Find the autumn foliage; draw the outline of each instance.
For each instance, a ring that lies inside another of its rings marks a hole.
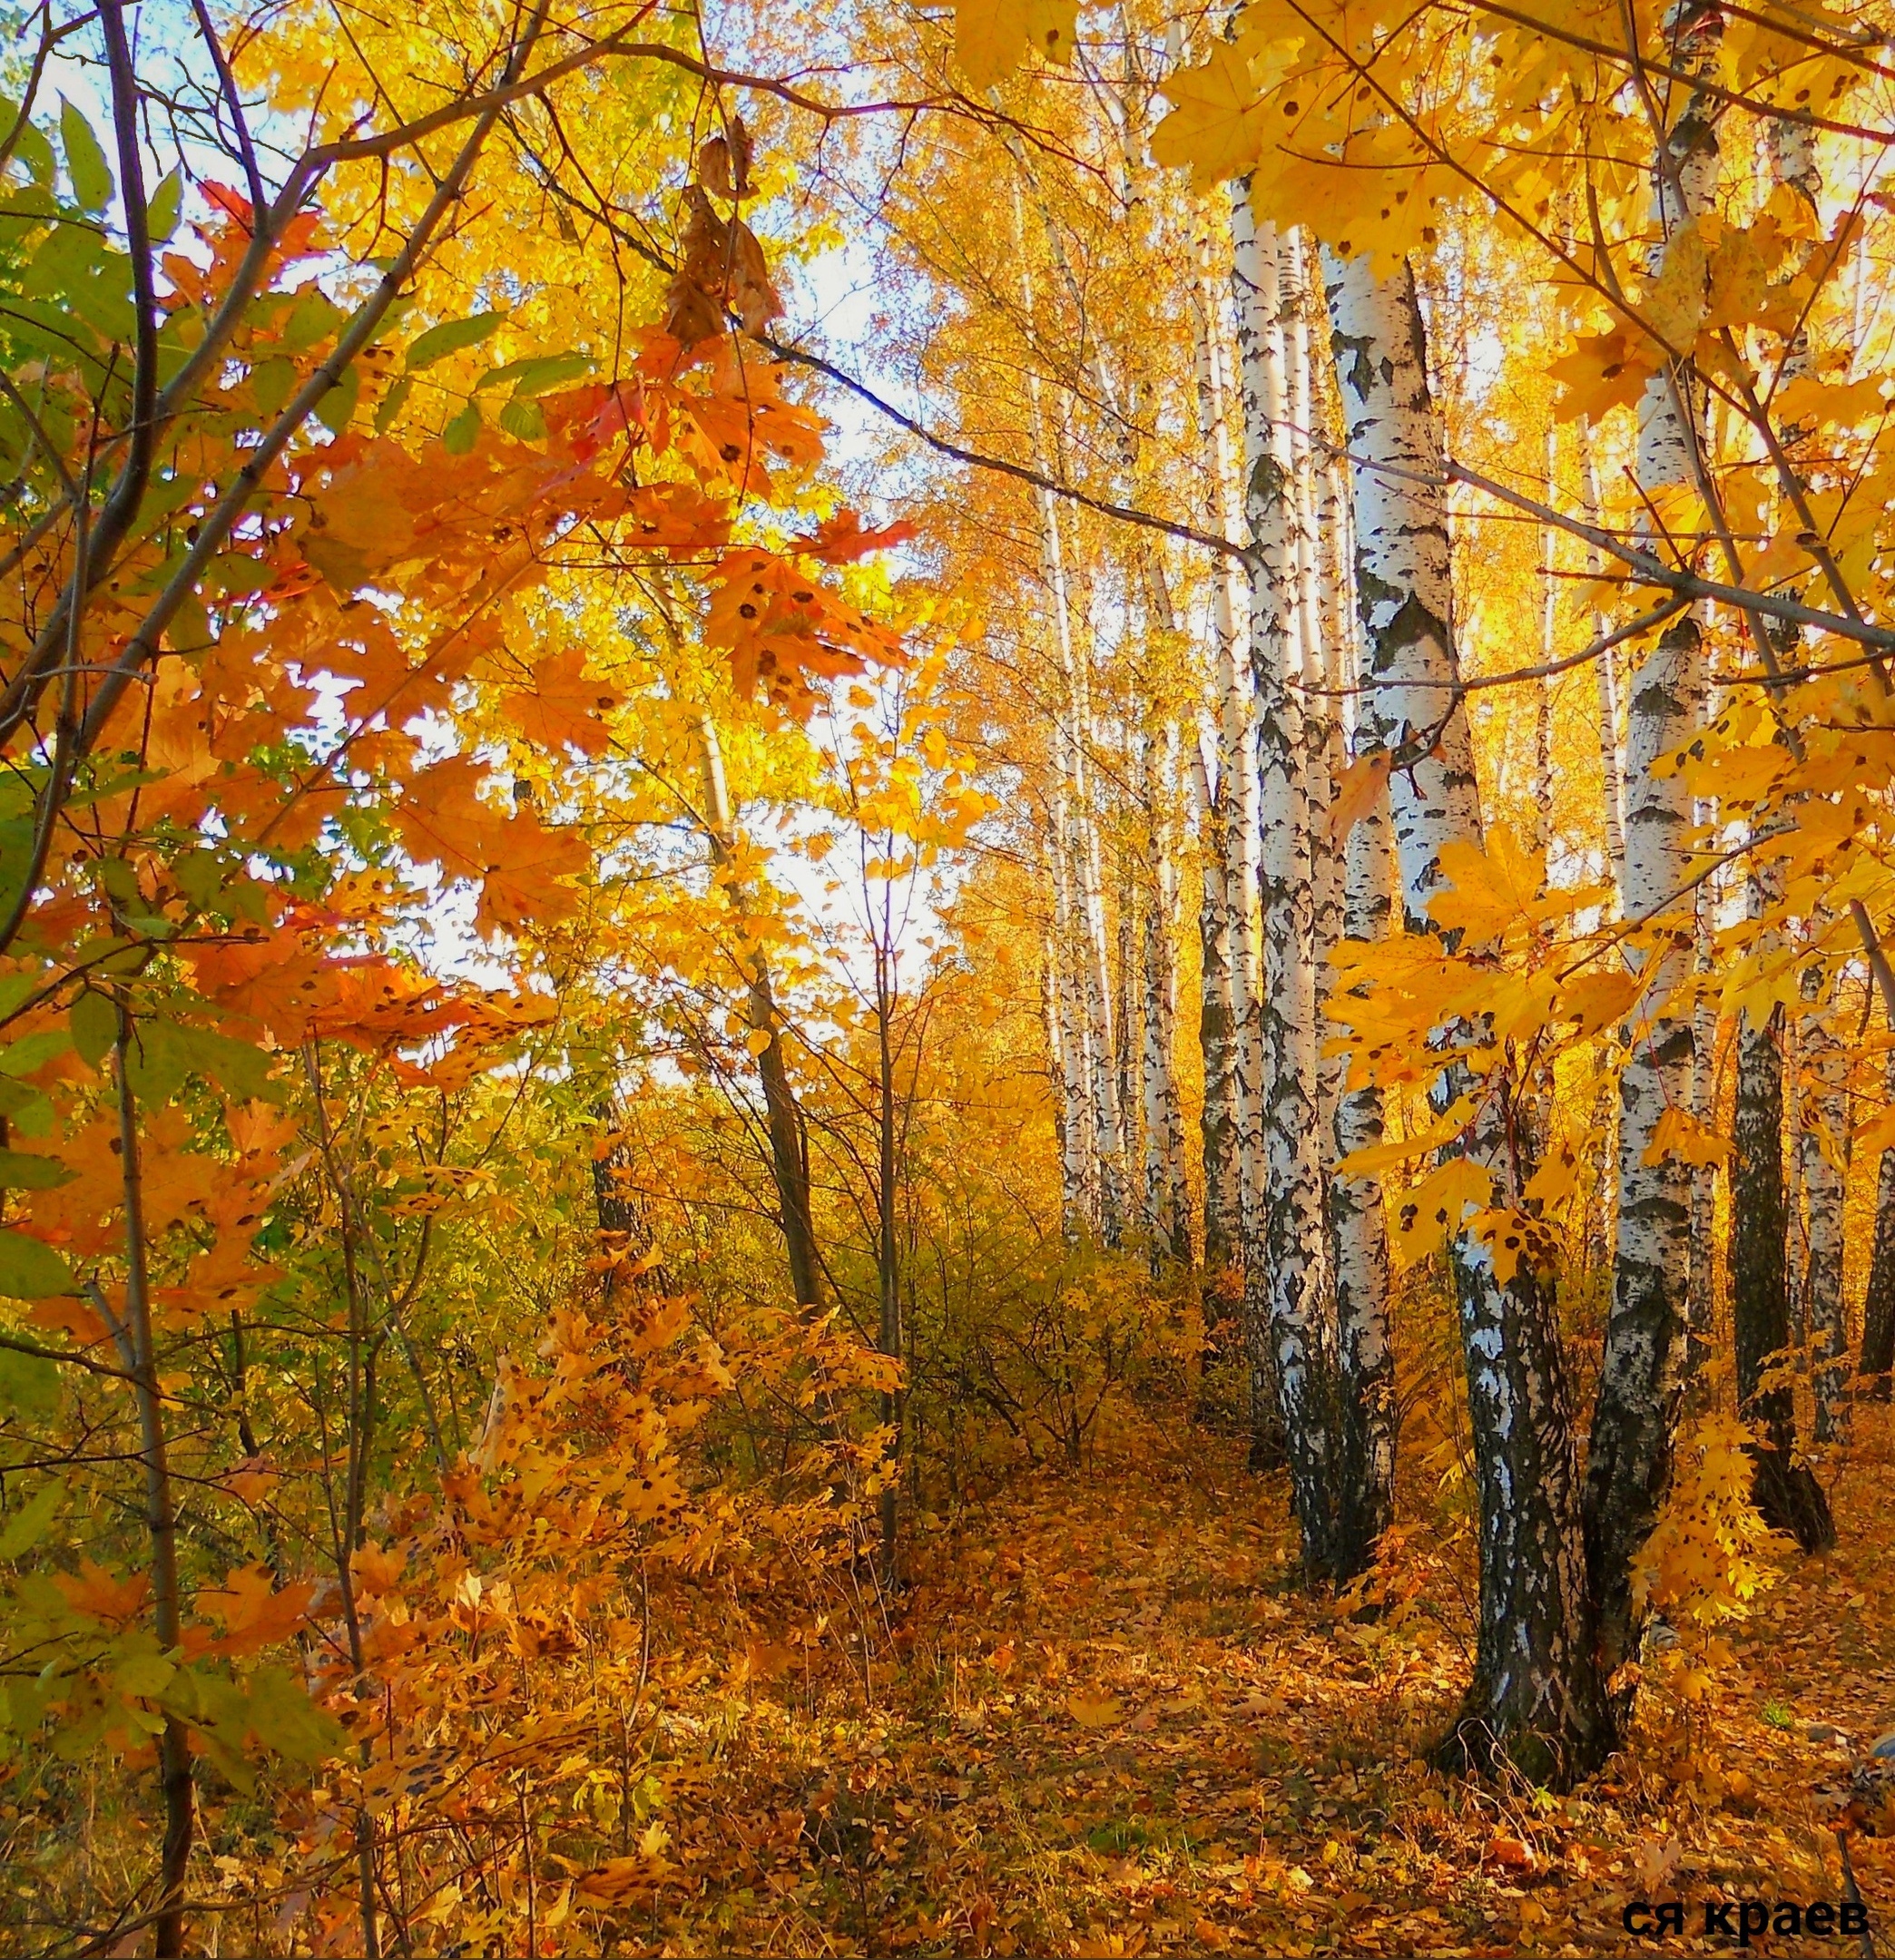
[[[0,1824],[9,1866],[0,1947],[21,1954],[1619,1952],[1630,1902],[1727,1891],[1884,1904],[1895,1751],[1879,1645],[1895,1322],[1895,867],[1887,35],[1862,8],[1253,0],[1230,13],[971,0],[929,13],[615,4],[586,13],[45,5],[14,23],[0,127]]]

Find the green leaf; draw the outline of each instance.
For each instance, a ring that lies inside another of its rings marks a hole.
[[[346,312],[316,286],[299,295],[284,326],[281,338],[284,348],[290,354],[305,352],[335,334],[348,317]]]
[[[501,407],[496,419],[501,428],[519,440],[529,442],[543,440],[548,435],[544,417],[535,402],[513,398]]]
[[[96,1071],[116,1038],[118,1013],[113,1002],[104,995],[89,989],[76,998],[67,1014],[74,1044],[83,1062]]]
[[[101,144],[85,117],[72,103],[62,96],[60,127],[69,175],[77,201],[87,211],[102,212],[110,202],[114,191],[114,179]]]
[[[347,1739],[339,1722],[313,1704],[299,1683],[284,1669],[259,1668],[250,1679],[249,1716],[251,1729],[264,1747],[300,1763],[313,1764],[341,1749]]]
[[[579,352],[523,359],[488,371],[476,386],[479,391],[511,384],[514,399],[529,399],[551,391],[565,382],[584,376],[596,365],[592,358]]]
[[[22,128],[15,147],[15,158],[25,165],[34,182],[42,186],[52,187],[56,174],[56,162],[51,144],[44,132],[30,122]],[[18,113],[16,105],[5,103],[0,109],[10,120]]]
[[[16,1559],[39,1543],[62,1506],[66,1494],[65,1485],[55,1477],[44,1484],[19,1511],[12,1514],[0,1528],[0,1559]]]
[[[444,447],[448,455],[457,456],[470,453],[478,439],[482,425],[482,417],[477,404],[470,400],[466,407],[446,426],[442,436]]]
[[[141,1099],[160,1105],[170,1102],[187,1076],[194,1073],[211,1079],[238,1101],[270,1098],[270,1056],[249,1042],[162,1019],[141,1021],[132,1054],[133,1088]]]
[[[147,224],[149,235],[153,242],[167,242],[175,230],[181,212],[182,190],[181,172],[175,165],[152,193],[147,202]]]
[[[0,1294],[25,1299],[37,1299],[72,1292],[74,1289],[74,1278],[61,1257],[42,1241],[14,1231],[0,1231]]]
[[[57,1054],[64,1053],[72,1044],[68,1030],[58,1028],[46,1028],[24,1035],[0,1052],[0,1073],[17,1077],[30,1073]]]
[[[339,436],[346,433],[353,417],[360,390],[361,376],[359,368],[351,365],[331,388],[318,400],[313,411],[317,419],[335,436]]]
[[[376,408],[373,424],[378,434],[385,434],[397,419],[408,400],[413,386],[413,377],[405,374],[388,390]]]
[[[51,1130],[54,1113],[51,1102],[41,1092],[10,1076],[0,1075],[0,1112],[21,1135],[44,1137]]]
[[[220,596],[250,595],[263,591],[275,583],[277,573],[270,565],[246,553],[237,552],[218,554],[205,569],[204,584]]]
[[[113,1668],[112,1677],[113,1688],[123,1695],[148,1698],[161,1694],[178,1672],[177,1663],[160,1651],[141,1651],[129,1654]]]
[[[0,1348],[0,1405],[37,1415],[48,1414],[58,1406],[61,1386],[58,1364],[44,1356],[25,1354],[11,1348]]]
[[[298,376],[295,362],[284,355],[276,355],[255,363],[250,371],[250,377],[252,395],[260,416],[273,419],[288,400],[297,383]]]
[[[77,1175],[56,1159],[49,1156],[0,1149],[0,1189],[54,1189],[71,1181]]]
[[[45,981],[47,969],[30,969],[0,976],[0,1015],[9,1015]]]
[[[442,322],[422,333],[408,348],[406,363],[408,371],[417,372],[462,349],[479,344],[505,325],[508,315],[499,312],[487,312],[464,319]]]

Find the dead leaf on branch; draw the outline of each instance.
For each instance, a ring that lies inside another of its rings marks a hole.
[[[699,179],[705,188],[715,194],[736,201],[752,194],[750,170],[753,144],[742,118],[732,115],[723,132],[712,137],[701,148],[699,158]]]
[[[685,191],[687,219],[681,262],[667,292],[665,328],[686,349],[722,334],[725,309],[735,313],[748,332],[757,333],[785,309],[771,278],[763,248],[747,224],[734,215],[727,223],[717,216],[702,186],[692,183]],[[721,167],[728,173],[728,154]]]

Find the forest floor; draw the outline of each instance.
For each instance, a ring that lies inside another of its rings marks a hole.
[[[1785,1567],[1693,1701],[1649,1692],[1631,1746],[1580,1793],[1564,1799],[1446,1781],[1421,1762],[1466,1680],[1472,1586],[1468,1545],[1410,1533],[1395,1553],[1382,1612],[1368,1621],[1302,1595],[1292,1584],[1296,1539],[1278,1484],[1244,1475],[1233,1452],[1198,1439],[1173,1461],[1030,1477],[923,1536],[895,1637],[849,1697],[800,1689],[792,1649],[752,1649],[738,1713],[687,1808],[702,1821],[673,1850],[681,1868],[633,1938],[641,1950],[692,1953],[1583,1955],[1738,1951],[1736,1940],[1704,1936],[1704,1899],[1841,1900],[1843,1882],[1820,1788],[1895,1722],[1895,1485],[1887,1412],[1866,1412],[1836,1496],[1839,1549]],[[1895,1840],[1856,1838],[1853,1866],[1883,1951],[1895,1933]],[[1685,1902],[1684,1937],[1642,1942],[1624,1930],[1623,1909],[1635,1900]],[[1750,1953],[1861,1954],[1857,1939],[1762,1936]]]

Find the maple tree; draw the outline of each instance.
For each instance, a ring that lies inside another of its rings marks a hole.
[[[1621,1907],[1741,1849],[1816,1895],[1887,1883],[1870,1681],[1895,1277],[1890,743],[1885,35],[1865,6],[1252,0],[1225,15],[987,0],[938,10],[330,8],[46,5],[16,24],[0,159],[0,1821],[13,1851],[10,1951],[256,1952],[1422,1949],[1480,1941],[1617,1951]],[[1796,1795],[1792,1702],[1847,1789]]]

